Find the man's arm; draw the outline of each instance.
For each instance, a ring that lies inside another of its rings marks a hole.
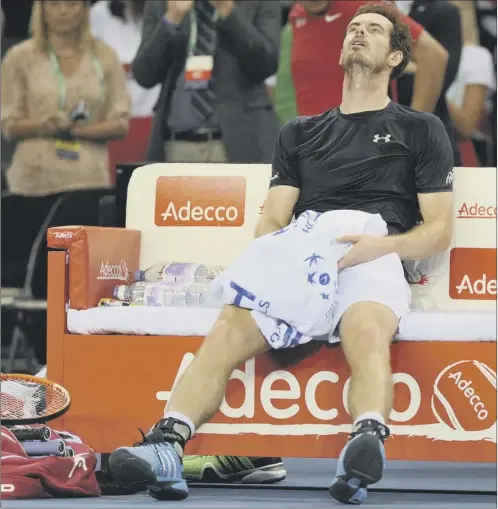
[[[436,41],[427,31],[423,31],[414,45],[413,52],[413,60],[418,68],[414,78],[413,92],[412,96],[411,107],[417,111],[433,112],[440,97],[444,82],[448,60],[448,53],[441,44]]]
[[[426,193],[418,195],[419,203],[423,219],[423,223],[404,234],[396,236],[390,236],[385,239],[388,245],[387,252],[398,254],[402,260],[410,261],[411,260],[415,261],[428,258],[449,248],[452,239],[453,217],[453,192],[441,192],[439,193]]]
[[[171,65],[182,44],[187,44],[187,40],[174,23],[168,19],[166,14],[167,2],[158,0],[147,0],[144,7],[142,35],[141,43],[132,64],[133,77],[143,88],[151,88],[164,82],[168,69]]]
[[[281,186],[274,187],[269,190],[262,217],[257,226],[255,232],[255,237],[257,238],[279,230],[283,228],[289,224],[292,218],[294,207],[297,202],[299,195],[299,189],[291,186]]]
[[[220,18],[217,24],[220,36],[228,39],[227,49],[235,55],[242,70],[247,78],[253,82],[259,82],[276,73],[278,66],[280,42],[281,20],[281,11],[280,2],[264,0],[259,0],[253,22],[247,18],[242,7],[231,0],[220,2],[212,2],[216,4],[233,5],[229,8],[225,7],[219,9]]]
[[[416,138],[418,143],[417,164],[415,170],[415,182],[420,210],[422,215],[423,223],[404,234],[385,238],[388,252],[397,253],[402,260],[419,260],[427,258],[444,251],[449,247],[452,240],[453,212],[453,168],[454,164],[452,147],[445,128],[441,120],[433,115],[428,115],[427,121],[422,120],[426,133],[420,132]]]
[[[262,217],[257,226],[255,232],[256,238],[281,229],[288,225],[291,221],[295,205],[298,200],[300,192],[300,180],[297,166],[298,161],[297,152],[299,119],[293,119],[283,125],[278,134],[275,144],[272,166],[272,176],[270,180],[270,186]]]

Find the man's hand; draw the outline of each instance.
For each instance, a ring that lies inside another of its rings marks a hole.
[[[353,234],[351,235],[347,235],[337,238],[336,241],[342,243],[351,243],[353,244],[351,248],[338,263],[338,268],[339,270],[373,260],[390,253],[387,237],[383,237],[361,234]]]
[[[230,14],[233,9],[235,5],[235,4],[234,0],[210,0],[211,4],[214,6],[218,13],[221,18],[225,18]]]
[[[193,4],[193,0],[168,0],[166,3],[166,13],[165,18],[172,23],[176,25],[180,23],[188,12],[192,9]]]

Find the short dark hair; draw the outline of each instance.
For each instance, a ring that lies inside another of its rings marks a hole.
[[[354,17],[364,14],[378,14],[385,17],[392,23],[393,27],[390,36],[390,43],[391,51],[401,51],[403,55],[403,59],[399,65],[393,69],[391,76],[393,80],[402,75],[412,57],[412,39],[409,27],[400,19],[399,11],[392,5],[385,3],[369,3],[360,7],[355,13]]]

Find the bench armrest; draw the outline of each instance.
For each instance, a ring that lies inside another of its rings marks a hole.
[[[139,268],[141,231],[121,228],[81,226],[50,227],[47,231],[47,244],[49,248],[64,250],[68,252],[69,276],[69,307],[73,309],[87,309],[96,306],[102,297],[112,297],[113,287],[122,284],[131,284],[133,280],[133,272]]]

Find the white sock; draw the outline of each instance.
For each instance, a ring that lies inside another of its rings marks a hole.
[[[181,422],[185,424],[188,428],[191,436],[187,436],[186,430],[184,431],[180,429],[178,432],[184,437],[186,441],[193,437],[195,433],[195,426],[191,420],[191,419],[181,413],[177,412],[166,411],[164,415],[165,419],[171,418]]]
[[[385,421],[384,417],[379,413],[373,412],[367,412],[362,414],[357,418],[356,418],[352,426],[356,426],[360,421],[369,420],[374,420],[384,425],[386,424]]]

